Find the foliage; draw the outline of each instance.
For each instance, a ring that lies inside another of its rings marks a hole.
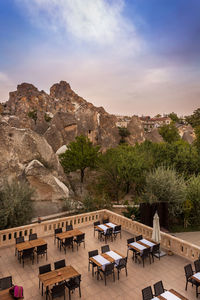
[[[125,127],[118,127],[119,133],[120,137],[121,135],[120,144],[121,144],[125,143],[125,138],[129,136],[130,134],[129,130]]]
[[[118,202],[120,197],[127,193],[132,189],[135,193],[139,193],[142,189],[144,185],[145,177],[145,172],[152,167],[152,161],[150,155],[142,152],[136,147],[123,145],[116,148],[107,150],[106,154],[103,154],[99,164],[99,168],[98,169],[100,173],[99,182],[98,188],[111,199]]]
[[[52,118],[46,113],[45,112],[44,118],[46,122],[50,122]]]
[[[82,135],[81,136],[77,136],[75,141],[71,142],[67,147],[68,149],[62,154],[59,155],[61,164],[63,167],[65,172],[68,173],[73,171],[80,170],[81,178],[81,182],[83,182],[84,176],[84,172],[87,167],[94,168],[95,168],[100,155],[99,151],[100,147],[98,146],[93,146],[92,142],[86,137]]]
[[[190,212],[191,224],[193,224],[200,225],[199,215],[200,213],[200,175],[197,176],[193,175],[187,182],[186,196],[189,201],[190,201],[192,205],[191,214]]]
[[[88,195],[84,198],[83,203],[83,208],[84,212],[88,212],[107,208],[107,209],[111,207],[111,204],[109,200],[105,198],[97,197],[95,197],[95,198],[90,195]]]
[[[186,122],[190,124],[192,124],[190,125],[194,128],[198,126],[200,126],[200,108],[199,108],[195,110],[192,115],[188,116],[185,117]]]
[[[160,135],[162,136],[165,142],[171,143],[179,140],[180,138],[178,131],[179,130],[175,127],[174,123],[171,122],[170,124],[166,124],[160,127],[159,130]]]
[[[167,115],[169,116],[167,117],[171,118],[172,121],[178,123],[179,123],[180,120],[176,113],[173,112]]]
[[[37,118],[37,110],[35,109],[33,110],[28,112],[28,117],[34,120],[36,124]]]
[[[67,198],[66,198],[64,199],[63,200],[64,204],[63,205],[63,211],[78,211],[78,210],[80,207],[80,203],[77,201]]]
[[[134,216],[134,221],[136,221],[140,222],[140,211],[139,206],[129,206],[129,204],[126,208],[126,209],[127,210],[122,212],[125,217],[133,219]]]
[[[170,215],[174,216],[182,213],[183,209],[183,204],[185,200],[186,186],[183,177],[177,174],[175,170],[168,167],[163,167],[161,166],[154,170],[148,173],[146,177],[146,182],[145,191],[142,196],[144,201],[152,203],[155,202],[169,202],[169,209]]]
[[[33,210],[32,209],[32,201],[31,199],[33,195],[33,191],[26,182],[22,182],[14,181],[9,183],[5,181],[2,188],[0,190],[0,229],[10,228],[23,225],[28,223],[31,219]]]

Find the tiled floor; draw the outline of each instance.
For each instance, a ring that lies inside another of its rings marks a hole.
[[[48,244],[48,263],[51,263],[53,269],[53,262],[57,260],[65,258],[67,263],[75,267],[82,275],[81,289],[82,293],[82,300],[114,300],[125,299],[142,300],[141,289],[149,285],[152,285],[159,280],[163,280],[166,289],[173,288],[191,300],[196,299],[195,294],[195,288],[189,284],[188,291],[185,291],[185,279],[183,267],[189,262],[187,260],[175,255],[162,257],[160,261],[156,260],[151,266],[147,260],[145,267],[132,261],[131,254],[129,252],[128,265],[128,274],[127,278],[123,269],[120,275],[120,279],[113,282],[112,277],[108,278],[106,288],[103,280],[96,281],[96,277],[92,277],[91,271],[88,273],[88,251],[101,248],[104,243],[99,241],[93,234],[93,226],[81,228],[81,230],[86,233],[86,249],[82,244],[77,252],[76,247],[73,253],[70,248],[65,255],[63,250],[60,252],[54,244],[53,237],[44,238]],[[40,258],[39,262],[32,265],[28,260],[23,268],[14,255],[15,249],[14,247],[0,249],[0,277],[12,275],[14,283],[23,286],[25,291],[25,300],[40,300],[46,298],[41,296],[41,292],[38,285],[38,266],[46,264],[46,258]],[[109,242],[111,250],[116,250],[125,255],[127,250],[126,243],[126,239],[132,236],[128,233],[123,231],[121,240],[118,236],[115,242]],[[79,299],[78,289],[72,296],[72,299]],[[68,299],[68,295],[66,292],[66,299]]]

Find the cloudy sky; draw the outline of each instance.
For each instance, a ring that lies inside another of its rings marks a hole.
[[[16,90],[17,84],[24,82],[32,83],[39,88],[49,92],[50,85],[61,80],[69,82],[73,90],[88,101],[97,106],[102,106],[110,113],[129,115],[154,115],[158,113],[168,113],[174,111],[181,115],[191,114],[195,108],[200,107],[200,0],[195,0],[0,0],[0,102],[7,101],[9,91]]]

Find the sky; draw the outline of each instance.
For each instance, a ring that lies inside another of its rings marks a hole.
[[[200,107],[200,0],[195,0],[0,0],[0,102],[8,101],[9,92],[16,90],[17,85],[23,82],[33,83],[39,89],[49,93],[49,89],[54,83],[64,80],[70,83],[72,89],[82,97],[96,106],[102,106],[110,113],[121,115],[152,115],[175,112],[180,116],[190,114],[196,109]]]

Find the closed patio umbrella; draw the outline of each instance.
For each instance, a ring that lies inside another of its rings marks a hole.
[[[153,219],[153,225],[152,240],[153,240],[158,243],[160,243],[161,240],[160,229],[159,217],[157,213],[157,210],[156,212]]]

